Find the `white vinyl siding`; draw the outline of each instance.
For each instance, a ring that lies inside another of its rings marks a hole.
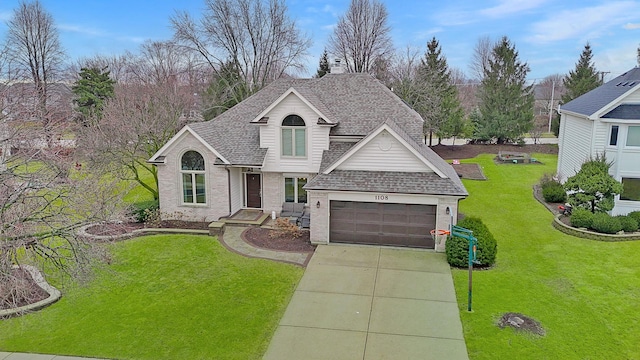
[[[231,213],[234,213],[238,211],[242,208],[243,200],[243,188],[242,173],[241,168],[230,168],[229,171],[230,180],[231,202]]]
[[[624,99],[624,103],[640,103],[640,89],[637,89],[639,90],[635,90],[632,94],[630,94],[625,98]]]
[[[611,130],[611,124],[598,121],[594,121],[594,133],[593,140],[594,142],[592,151],[595,153],[603,153],[606,147],[610,146],[609,145]],[[618,139],[618,145],[620,142]]]
[[[290,94],[264,116],[269,118],[267,125],[255,125],[260,127],[260,147],[268,149],[262,172],[278,172],[315,173],[319,171],[323,151],[328,149],[329,143],[329,127],[317,125],[319,115],[294,94]],[[306,125],[306,152],[304,157],[282,156],[282,120],[287,116],[294,114],[304,118]]]
[[[591,156],[591,150],[593,122],[594,121],[563,114],[560,137],[559,150],[558,175],[564,180],[574,175],[580,168],[583,162]]]
[[[433,172],[430,168],[393,136],[384,130],[338,166],[337,169],[342,170],[384,171],[413,172]]]

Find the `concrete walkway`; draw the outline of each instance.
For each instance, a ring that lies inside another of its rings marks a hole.
[[[320,245],[316,250],[280,322],[264,358],[268,360],[303,359],[311,360],[318,359],[346,360],[359,359],[369,360],[386,359],[428,359],[468,360],[451,273],[444,254],[427,251],[366,246]]]
[[[246,242],[240,234],[247,228],[243,226],[226,226],[224,233],[219,239],[223,245],[224,245],[230,250],[245,256],[251,257],[268,259],[305,266],[313,253],[307,252],[295,252],[277,251],[260,248],[258,248]]]

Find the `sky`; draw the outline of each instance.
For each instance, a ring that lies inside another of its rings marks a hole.
[[[388,11],[392,37],[395,47],[400,50],[410,47],[424,53],[428,41],[434,36],[438,39],[450,66],[471,75],[469,65],[475,45],[480,37],[487,36],[494,40],[506,35],[515,45],[521,61],[528,63],[530,67],[528,78],[534,82],[552,74],[566,74],[573,69],[586,42],[591,43],[596,69],[606,73],[605,80],[615,77],[637,65],[636,50],[640,44],[640,1],[582,0],[450,0],[446,1],[382,0]],[[42,5],[52,15],[60,33],[61,42],[71,60],[98,54],[110,55],[123,53],[126,49],[135,53],[144,40],[168,40],[173,36],[169,18],[177,11],[186,11],[196,18],[200,18],[206,0],[41,0]],[[287,0],[290,15],[313,42],[307,58],[307,72],[299,75],[305,77],[313,75],[317,68],[319,58],[338,19],[347,9],[349,1],[327,0]],[[20,0],[0,0],[0,40],[6,36],[6,23]]]

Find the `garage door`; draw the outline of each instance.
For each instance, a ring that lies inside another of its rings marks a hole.
[[[430,230],[435,229],[436,215],[436,205],[397,204],[393,203],[370,203],[364,202],[330,201],[330,242],[364,244],[434,248],[434,242],[430,235]]]

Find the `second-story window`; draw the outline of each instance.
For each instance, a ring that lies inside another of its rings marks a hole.
[[[306,157],[306,129],[304,120],[299,115],[288,115],[282,122],[282,156]]]

